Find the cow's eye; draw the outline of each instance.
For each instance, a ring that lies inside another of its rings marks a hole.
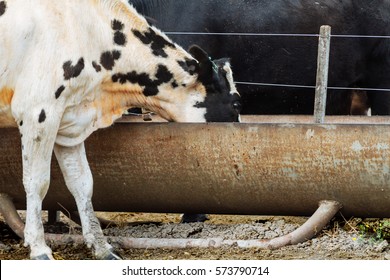
[[[238,114],[240,113],[242,109],[242,105],[240,101],[235,101],[232,103],[232,107]]]

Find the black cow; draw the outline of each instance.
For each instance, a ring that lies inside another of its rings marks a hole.
[[[163,31],[218,32],[236,32],[278,34],[318,34],[321,25],[331,25],[333,34],[342,35],[390,35],[390,1],[383,0],[248,0],[130,0],[139,12],[147,16]],[[195,43],[201,45],[214,57],[231,57],[237,82],[242,81],[282,84],[315,86],[318,37],[252,36],[170,35],[178,42],[185,47]],[[329,78],[329,86],[340,87],[390,88],[390,40],[379,38],[350,38],[332,37]],[[313,114],[314,89],[238,85],[238,90],[243,98],[243,114]],[[327,114],[338,115],[357,112],[351,107],[354,91],[328,90]],[[374,115],[388,115],[390,110],[390,93],[386,91],[368,91],[366,100]]]

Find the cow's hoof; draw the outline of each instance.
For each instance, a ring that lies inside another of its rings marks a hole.
[[[51,260],[51,258],[46,254],[42,254],[42,255],[34,257],[31,257],[31,260]]]
[[[102,256],[102,258],[100,259],[105,260],[122,260],[122,259],[119,255],[118,253],[111,251],[109,251],[106,255]]]
[[[188,223],[203,222],[207,220],[209,220],[208,215],[204,214],[190,214],[184,213],[181,220],[181,223]]]

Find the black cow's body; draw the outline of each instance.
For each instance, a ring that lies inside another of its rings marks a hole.
[[[384,0],[226,0],[130,0],[139,12],[151,18],[156,26],[165,31],[270,33],[295,34],[318,34],[321,25],[331,25],[333,34],[342,35],[390,35],[390,1]],[[318,37],[250,36],[230,36],[176,35],[175,40],[185,47],[195,43],[201,45],[214,57],[231,57],[236,81],[243,81],[282,84],[315,86]],[[332,37],[329,78],[329,86],[344,87],[390,88],[390,39],[366,38],[346,38]],[[238,85],[238,89],[244,99],[243,114],[309,114],[313,112],[314,96],[314,89]],[[329,90],[327,114],[349,114],[351,110],[351,91]],[[390,114],[390,93],[385,91],[367,91],[368,102],[372,109],[372,114]]]

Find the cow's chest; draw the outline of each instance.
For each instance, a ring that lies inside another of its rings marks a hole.
[[[66,108],[63,114],[57,137],[57,143],[66,146],[72,146],[83,142],[91,133],[100,128],[108,127],[117,119],[122,116],[123,112],[127,109],[119,96],[113,96],[97,90],[83,96],[86,97],[78,102],[72,102],[72,104]]]

